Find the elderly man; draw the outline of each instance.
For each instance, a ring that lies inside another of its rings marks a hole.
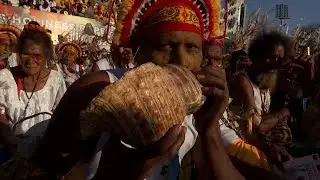
[[[20,36],[21,30],[16,27],[16,26],[5,24],[1,24],[0,27],[0,70],[5,68],[17,66],[17,62],[15,54],[12,54],[13,49],[16,43],[18,37]]]

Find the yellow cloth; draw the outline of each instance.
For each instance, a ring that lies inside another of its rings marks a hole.
[[[271,170],[271,168],[266,156],[264,152],[261,151],[254,146],[246,143],[245,141],[241,140],[234,142],[227,147],[226,146],[226,150],[230,156],[232,156],[238,159],[243,162],[259,168],[262,168],[267,170]]]

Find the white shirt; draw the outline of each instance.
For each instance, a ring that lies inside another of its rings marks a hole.
[[[9,67],[14,67],[18,66],[17,54],[16,53],[12,53],[8,58],[8,61]]]
[[[31,95],[31,92],[27,92],[28,96],[26,94],[22,89],[18,97],[18,90],[16,82],[11,72],[7,69],[0,70],[0,104],[6,107],[6,113],[13,121],[9,124],[12,126],[22,118],[30,116],[41,112],[45,112],[52,113],[58,103],[66,91],[66,87],[62,76],[57,71],[51,70],[48,79],[46,83],[42,89],[34,93],[30,100],[29,104],[26,110],[25,110],[28,100]],[[39,115],[39,116],[32,118],[17,125],[16,131],[13,133],[16,135],[23,134],[27,132],[29,128],[42,121],[50,119],[50,115]]]
[[[106,58],[104,58],[100,60],[96,62],[96,63],[100,70],[103,70],[114,69],[114,68]]]

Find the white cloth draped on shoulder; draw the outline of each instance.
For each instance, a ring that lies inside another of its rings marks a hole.
[[[3,69],[5,70],[0,71],[0,104],[6,107],[6,111],[7,115],[11,118],[11,125],[15,124],[22,118],[30,116],[39,113],[45,112],[52,113],[52,111],[59,102],[66,90],[66,87],[62,76],[56,71],[51,71],[47,81],[45,85],[40,91],[34,92],[30,100],[28,107],[26,108],[29,99],[27,98],[31,96],[31,92],[26,92],[22,90],[19,95],[17,85],[14,78],[12,74],[8,69]],[[50,115],[40,115],[30,119],[17,125],[16,131],[13,133],[16,135],[24,134],[33,126],[38,123],[44,120],[50,119]]]
[[[100,60],[96,62],[96,63],[100,70],[103,70],[114,69],[114,67],[110,62],[108,59],[104,58]]]

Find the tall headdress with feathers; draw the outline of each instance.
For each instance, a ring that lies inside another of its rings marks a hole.
[[[133,39],[138,39],[141,34],[152,33],[158,33],[179,30],[195,32],[195,31],[199,31],[203,39],[207,41],[214,41],[218,39],[223,39],[224,37],[220,30],[220,15],[221,11],[220,0],[143,0],[123,0],[118,10],[116,28],[113,38],[113,46],[117,47],[122,46],[127,47],[132,45]],[[159,28],[158,24],[166,23],[166,25]]]

